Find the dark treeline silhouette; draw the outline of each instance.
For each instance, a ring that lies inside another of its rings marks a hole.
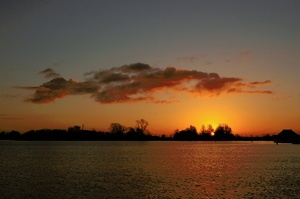
[[[136,120],[136,127],[126,127],[118,123],[111,123],[109,127],[109,131],[84,130],[83,127],[75,126],[70,127],[66,130],[58,129],[51,129],[31,130],[22,134],[17,131],[4,132],[0,132],[0,140],[27,140],[33,141],[37,140],[41,141],[45,140],[46,141],[94,141],[110,141],[114,140],[119,141],[126,141],[124,140],[133,141],[167,140],[184,141],[273,141],[277,143],[282,142],[299,142],[300,136],[290,130],[283,130],[279,135],[251,136],[244,136],[234,135],[231,128],[226,124],[221,124],[214,130],[211,125],[205,126],[203,125],[200,131],[197,131],[196,127],[191,126],[183,130],[175,130],[174,134],[168,136],[164,135],[158,136],[152,135],[147,129],[149,124],[145,119]]]
[[[76,141],[109,140],[132,140],[132,141],[160,140],[162,137],[151,135],[147,128],[149,124],[145,119],[141,119],[136,121],[136,127],[126,127],[118,123],[111,123],[110,128],[109,126],[109,131],[105,131],[85,130],[81,127],[76,125],[68,128],[67,130],[57,129],[51,129],[31,130],[22,134],[17,131],[5,132],[0,132],[0,140],[32,140],[30,141],[38,140],[45,140],[71,141]]]
[[[220,124],[216,129],[215,131],[210,124],[207,129],[205,126],[202,126],[202,129],[200,133],[198,133],[196,127],[192,126],[190,126],[190,127],[180,131],[176,130],[174,136],[174,140],[198,140],[217,141],[232,141],[236,140],[239,136],[236,136],[232,134],[232,129],[226,124]]]

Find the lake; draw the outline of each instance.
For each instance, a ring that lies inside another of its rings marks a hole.
[[[299,198],[300,188],[300,145],[286,144],[277,145],[272,142],[192,142],[160,141],[156,142],[106,141],[93,142],[69,141],[0,141],[0,198],[28,198],[32,199],[49,198],[163,198]]]

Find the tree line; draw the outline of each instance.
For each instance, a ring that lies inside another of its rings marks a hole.
[[[274,140],[276,137],[267,135],[262,137],[245,137],[233,134],[231,128],[226,124],[221,124],[214,130],[210,124],[206,127],[203,125],[200,131],[197,131],[196,127],[192,126],[182,130],[175,130],[175,132],[169,136],[163,135],[159,136],[153,135],[149,132],[147,128],[149,124],[145,119],[136,120],[136,127],[127,127],[118,123],[111,123],[108,131],[85,130],[81,127],[77,125],[70,127],[66,130],[60,129],[49,129],[31,130],[26,132],[22,134],[19,132],[14,130],[9,132],[0,132],[0,140],[41,140],[45,140],[72,141],[93,141],[91,140],[100,141],[108,141],[112,140],[121,141],[126,140],[131,141],[166,140],[189,141],[216,141],[253,140]]]

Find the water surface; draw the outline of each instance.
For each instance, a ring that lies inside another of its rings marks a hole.
[[[271,142],[174,142],[123,142],[111,141],[90,142],[18,141],[0,141],[0,198],[295,198],[299,197],[300,189],[300,145],[284,144],[277,145]]]

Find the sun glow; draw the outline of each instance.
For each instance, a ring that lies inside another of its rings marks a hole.
[[[218,127],[218,123],[213,121],[209,121],[204,124],[206,129],[212,128],[213,130],[213,131]]]
[[[215,129],[216,131],[217,126],[218,128],[218,123],[214,122],[213,122],[211,123],[210,123],[214,131]]]

